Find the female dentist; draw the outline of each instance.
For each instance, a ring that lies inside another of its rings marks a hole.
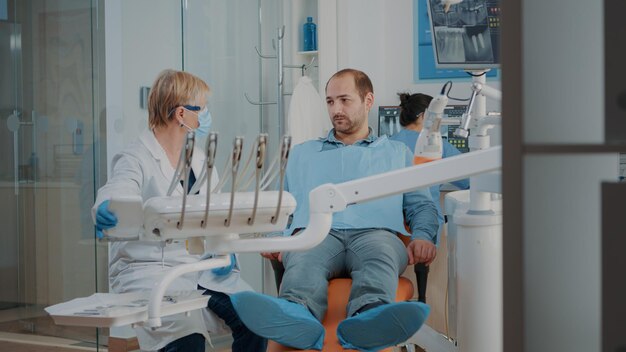
[[[175,171],[187,132],[192,131],[201,136],[207,134],[211,123],[211,116],[207,108],[207,100],[210,88],[202,79],[185,72],[166,69],[158,75],[150,91],[149,100],[149,129],[143,132],[136,142],[114,157],[112,161],[112,172],[106,185],[99,189],[93,211],[98,234],[117,225],[117,218],[108,208],[109,198],[118,195],[140,195],[144,201],[152,197],[166,195]],[[191,273],[176,279],[170,287],[180,290],[206,289],[205,294],[210,295],[208,309],[192,311],[189,317],[179,314],[163,318],[163,326],[155,330],[136,326],[135,331],[142,350],[172,352],[205,351],[205,338],[209,339],[208,331],[214,333],[224,331],[223,320],[233,333],[232,351],[265,351],[267,341],[248,330],[240,320],[233,308],[228,294],[251,289],[240,277],[239,270],[232,255],[230,267],[215,269],[201,273]],[[112,291],[117,293],[150,290],[170,267],[200,260],[200,255],[189,254],[185,241],[171,243],[162,248],[160,243],[155,241],[111,242],[109,253],[109,280]],[[203,165],[204,152],[197,148],[193,153],[188,191],[183,189],[181,183],[171,195],[181,195],[190,190]],[[206,183],[201,189],[200,193],[208,192]],[[212,180],[218,179],[213,175]]]
[[[415,152],[414,150],[418,136],[422,130],[424,122],[424,114],[432,99],[429,95],[418,93],[414,94],[402,93],[398,93],[400,101],[400,124],[403,128],[397,133],[391,136],[390,139],[403,142],[408,146],[411,151]],[[437,242],[441,239],[439,235],[443,227],[444,217],[440,203],[440,191],[441,185],[437,185],[430,187],[431,195],[437,209],[439,224],[439,230],[437,238]],[[444,139],[443,144],[443,153],[442,157],[445,158],[461,154],[459,150]],[[469,179],[450,182],[460,189],[469,189]]]

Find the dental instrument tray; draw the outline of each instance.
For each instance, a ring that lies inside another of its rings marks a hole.
[[[195,134],[191,132],[187,134],[175,172],[166,195],[150,198],[144,201],[140,195],[118,195],[110,199],[109,210],[118,216],[117,226],[103,231],[106,240],[121,241],[143,240],[154,241],[165,241],[183,239],[191,237],[226,236],[237,234],[279,232],[286,229],[289,217],[295,210],[297,204],[295,198],[284,190],[284,179],[291,142],[291,137],[287,136],[283,137],[279,152],[263,177],[262,173],[266,153],[267,135],[263,134],[259,135],[249,157],[239,172],[243,142],[243,137],[235,137],[231,155],[222,175],[226,175],[214,186],[211,180],[214,170],[217,141],[217,133],[211,133],[208,137],[205,149],[205,162],[193,187],[188,182],[195,142]],[[278,175],[278,191],[266,190]],[[190,190],[180,195],[172,195],[174,190],[182,185],[184,189]],[[220,192],[228,180],[232,181],[230,192]],[[200,189],[206,184],[208,189],[204,194],[199,194]],[[253,191],[246,191],[255,179]],[[250,174],[245,174],[249,167],[253,170]]]
[[[140,324],[148,320],[148,306],[151,290],[119,294],[109,293],[96,293],[87,297],[74,299],[70,301],[58,304],[45,308],[46,312],[51,316],[57,325],[85,326],[90,327],[109,327],[133,324]],[[202,294],[202,290],[182,291],[169,293],[163,297],[161,308],[162,316],[166,316],[190,311],[205,308],[210,297]]]
[[[106,235],[120,239],[126,238],[130,240],[139,234],[143,240],[155,240],[180,239],[196,236],[209,236],[227,233],[247,233],[281,231],[286,228],[289,215],[293,213],[297,204],[295,198],[287,192],[283,192],[282,197],[279,191],[265,191],[259,193],[256,206],[254,192],[239,192],[234,196],[235,206],[231,205],[232,198],[230,193],[211,194],[208,217],[205,222],[206,200],[204,195],[194,195],[188,196],[184,209],[186,214],[184,226],[180,226],[181,204],[182,196],[164,197],[154,197],[142,204],[141,197],[117,197],[111,199],[110,209],[117,214],[122,214],[116,227],[105,231]],[[255,208],[255,222],[251,224],[252,215]],[[278,210],[279,216],[273,218]]]

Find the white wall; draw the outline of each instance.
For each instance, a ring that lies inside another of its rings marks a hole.
[[[217,159],[216,164],[221,177],[225,176],[222,169],[230,155],[234,138],[239,135],[244,137],[244,150],[241,163],[245,162],[260,130],[260,108],[247,102],[243,94],[247,93],[251,99],[259,99],[259,59],[254,49],[258,45],[259,27],[257,0],[223,1],[189,0],[187,4],[187,14],[185,30],[185,70],[202,78],[212,87],[212,93],[209,99],[209,109],[213,117],[211,130],[219,133]],[[239,255],[243,279],[258,291],[262,291],[262,257],[257,253]],[[276,143],[277,136],[274,131],[270,136],[271,142]],[[273,84],[277,81],[265,73],[265,78]],[[262,20],[272,22],[272,16],[265,16]],[[276,150],[270,147],[269,152],[273,154]],[[272,23],[270,27],[274,29],[276,25]],[[274,89],[268,94],[276,94]],[[224,190],[230,191],[228,184]],[[265,39],[270,40],[269,34]]]

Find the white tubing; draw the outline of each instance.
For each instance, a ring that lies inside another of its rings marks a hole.
[[[148,319],[146,323],[148,327],[156,328],[162,326],[161,317],[161,305],[166,290],[171,283],[177,278],[185,274],[193,272],[197,272],[219,267],[222,267],[230,265],[230,255],[224,255],[205,260],[187,264],[182,264],[171,268],[171,270],[166,273],[158,284],[152,290],[148,306]]]
[[[285,236],[242,239],[238,239],[231,241],[225,241],[218,236],[206,238],[207,245],[211,247],[213,252],[218,253],[233,253],[231,252],[244,253],[273,252],[290,251],[303,251],[314,247],[323,241],[330,230],[332,222],[332,213],[310,213],[309,223],[305,230],[293,236]]]

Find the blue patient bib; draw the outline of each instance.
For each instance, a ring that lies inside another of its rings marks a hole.
[[[361,143],[357,145],[340,146],[334,149],[324,150],[324,140],[309,141],[296,146],[292,149],[287,168],[286,188],[296,199],[298,205],[291,224],[285,234],[291,234],[295,229],[307,227],[309,219],[309,192],[316,187],[326,183],[337,184],[406,167],[407,163],[405,146],[401,143],[389,141],[386,137],[382,137],[369,144]],[[399,194],[359,204],[350,205],[344,211],[333,214],[332,229],[375,228],[383,228],[408,235],[404,227],[403,208],[403,194]]]

